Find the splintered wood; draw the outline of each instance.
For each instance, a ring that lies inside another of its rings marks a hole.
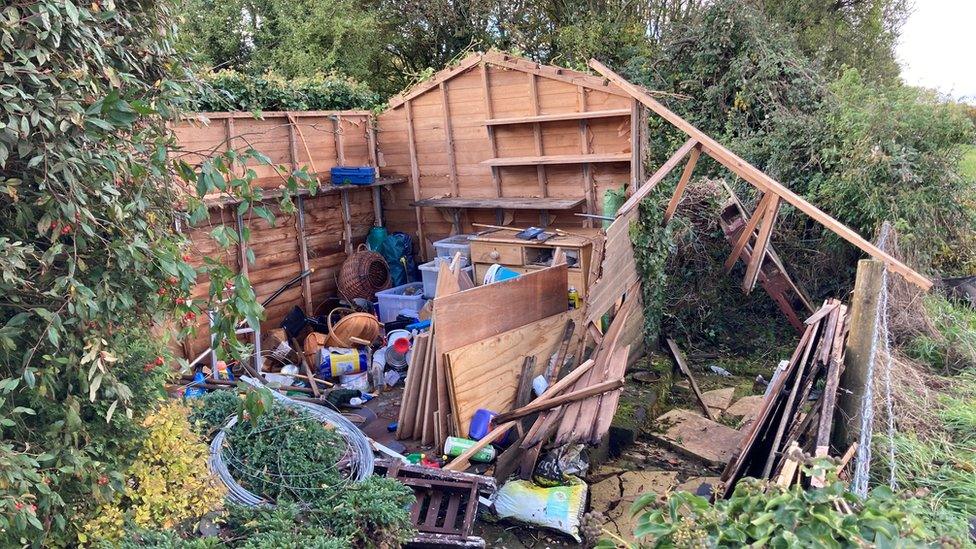
[[[834,299],[830,299],[804,323],[806,328],[789,362],[773,376],[759,412],[722,475],[725,490],[718,495],[726,498],[731,494],[738,480],[746,476],[773,479],[782,485],[788,485],[795,481],[798,458],[790,455],[802,451],[810,455],[825,456],[830,453],[830,439],[840,374],[844,366],[844,343],[848,326],[847,307]],[[809,407],[808,402],[819,379],[825,379],[824,391]],[[822,485],[823,479],[812,478],[811,485]]]

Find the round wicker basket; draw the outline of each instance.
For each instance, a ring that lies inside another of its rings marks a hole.
[[[381,254],[367,250],[365,245],[360,245],[359,249],[344,261],[340,271],[337,282],[339,292],[345,299],[350,301],[357,298],[361,298],[374,301],[376,292],[389,288],[391,284],[390,272],[388,264]]]
[[[329,332],[325,342],[325,347],[339,347],[348,348],[358,346],[352,341],[353,337],[366,341],[371,342],[379,336],[381,328],[381,324],[375,315],[369,313],[357,312],[347,308],[337,308],[328,315],[327,321]],[[338,310],[346,314],[334,325],[332,319]]]

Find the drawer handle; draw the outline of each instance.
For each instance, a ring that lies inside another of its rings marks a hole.
[[[496,250],[492,250],[489,254],[490,259],[495,260],[499,260],[500,256],[499,252]]]

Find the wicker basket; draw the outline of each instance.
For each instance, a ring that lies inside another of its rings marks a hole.
[[[371,342],[379,336],[381,328],[381,324],[375,315],[362,312],[355,312],[351,309],[339,308],[330,313],[327,320],[329,329],[329,333],[325,341],[325,347],[338,347],[349,348],[359,346],[350,339],[354,337],[364,341]],[[349,312],[333,325],[332,319],[336,311],[347,311]]]
[[[376,292],[389,288],[391,284],[389,267],[385,259],[379,254],[368,250],[364,245],[360,245],[359,249],[344,262],[340,271],[337,282],[339,293],[348,301],[358,298],[374,301]]]

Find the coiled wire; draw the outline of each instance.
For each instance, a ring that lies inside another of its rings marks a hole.
[[[284,406],[305,411],[319,421],[330,424],[346,441],[350,472],[348,480],[354,482],[361,482],[373,474],[374,458],[372,448],[367,438],[355,425],[340,414],[330,409],[309,403],[296,401],[278,392],[272,392],[273,398]],[[210,445],[208,463],[208,467],[227,488],[228,498],[231,502],[252,507],[273,505],[273,503],[252,493],[239,484],[231,475],[224,458],[223,451],[227,433],[237,422],[237,416],[233,416],[216,435]],[[264,387],[263,383],[251,377],[243,376],[241,380],[256,388]]]

